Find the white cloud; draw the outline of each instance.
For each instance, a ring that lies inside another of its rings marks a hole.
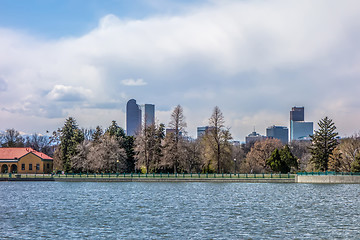
[[[122,84],[126,86],[143,86],[148,84],[142,79],[125,79],[121,81]]]
[[[7,90],[7,85],[6,81],[2,78],[0,76],[0,92],[3,92]]]
[[[86,100],[92,94],[91,90],[83,88],[84,87],[78,87],[59,85],[55,85],[53,89],[49,92],[47,96],[50,100],[68,102],[76,102]]]
[[[106,123],[112,120],[106,118],[119,116],[118,122],[122,122],[126,102],[130,97],[144,103],[151,102],[164,111],[159,113],[158,120],[168,124],[169,118],[167,110],[180,103],[186,110],[189,132],[195,132],[196,126],[206,123],[214,106],[219,105],[235,138],[243,139],[256,125],[259,132],[265,132],[265,128],[278,122],[286,124],[290,108],[294,105],[305,105],[307,120],[316,122],[322,115],[320,108],[336,119],[341,118],[339,129],[346,133],[351,130],[358,131],[356,123],[360,121],[359,104],[360,55],[357,44],[360,40],[360,2],[353,0],[285,1],[281,0],[230,1],[211,1],[207,4],[184,10],[181,14],[174,16],[167,15],[155,16],[140,20],[134,19],[125,20],[113,15],[104,16],[99,22],[99,26],[81,37],[50,40],[39,39],[28,34],[9,29],[0,29],[0,109],[1,113],[0,125],[12,127],[13,114],[21,114],[23,122],[17,121],[19,130],[26,125],[31,130],[31,119],[34,115],[43,117],[39,121],[48,122],[50,117],[63,118],[70,114],[81,112],[82,125],[97,126],[96,120]],[[135,79],[128,76],[140,76],[144,79]],[[346,124],[346,119],[352,119],[351,124]],[[140,88],[131,88],[126,86],[144,86]],[[265,121],[264,116],[274,116]],[[341,113],[335,105],[341,107]]]

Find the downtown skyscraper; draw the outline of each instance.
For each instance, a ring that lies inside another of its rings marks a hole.
[[[313,122],[305,122],[304,119],[304,107],[293,107],[291,111],[290,112],[290,141],[297,140],[309,140],[311,135],[313,135]]]
[[[136,135],[136,133],[140,131],[143,126],[148,126],[155,123],[155,105],[151,104],[147,104],[141,105],[137,104],[137,103],[135,99],[131,99],[127,102],[126,111],[126,131],[128,136],[132,136]]]

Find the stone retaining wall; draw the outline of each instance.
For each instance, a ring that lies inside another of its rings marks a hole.
[[[360,184],[360,175],[296,175],[295,180],[296,183],[320,183],[329,184],[329,183],[333,184],[337,183],[338,184]]]

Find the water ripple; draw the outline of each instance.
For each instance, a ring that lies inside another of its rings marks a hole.
[[[274,184],[238,183],[77,183],[55,182],[0,182],[1,191],[0,200],[0,237],[7,239],[168,239],[320,239],[360,239],[359,217],[360,216],[359,185]]]

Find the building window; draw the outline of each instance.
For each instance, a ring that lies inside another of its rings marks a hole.
[[[36,170],[40,170],[40,164],[36,164]]]
[[[25,170],[25,164],[22,164],[21,166],[21,170]]]
[[[32,164],[29,164],[29,170],[32,170]]]
[[[50,167],[50,164],[47,164],[47,169],[51,168]]]

